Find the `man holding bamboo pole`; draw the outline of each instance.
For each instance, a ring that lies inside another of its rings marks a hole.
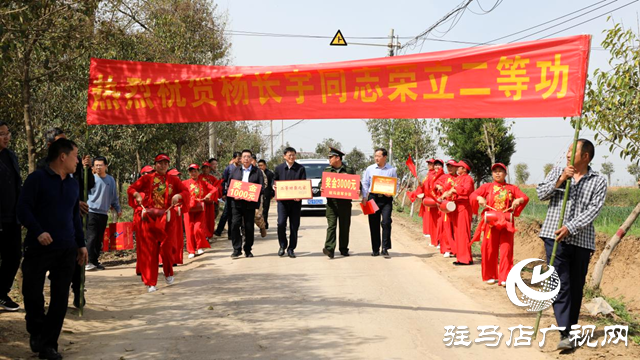
[[[557,271],[560,279],[560,290],[553,307],[558,327],[565,328],[561,332],[561,339],[557,347],[560,350],[572,349],[576,345],[570,341],[569,334],[572,325],[577,324],[581,306],[584,285],[590,259],[595,249],[595,233],[593,222],[604,204],[607,186],[606,177],[594,171],[589,165],[595,154],[595,147],[588,139],[578,139],[576,148],[574,165],[571,165],[572,147],[567,154],[567,168],[555,167],[537,187],[537,195],[541,201],[550,200],[548,212],[539,236],[544,240],[547,260],[552,258],[554,242],[558,242],[553,265]],[[558,225],[564,196],[566,181],[571,181],[563,224]],[[560,229],[556,230],[561,225]]]

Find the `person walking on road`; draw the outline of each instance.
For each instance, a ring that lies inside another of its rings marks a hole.
[[[387,162],[388,153],[386,149],[382,148],[377,148],[374,154],[375,164],[369,166],[365,171],[362,180],[362,203],[364,204],[369,200],[374,200],[379,209],[373,214],[368,215],[369,226],[370,230],[372,249],[372,256],[379,256],[381,244],[382,246],[382,256],[389,256],[388,250],[392,248],[391,237],[391,228],[392,221],[391,217],[393,206],[393,196],[385,194],[377,194],[371,193],[373,182],[373,176],[380,176],[397,178],[397,172],[395,167],[391,167]],[[382,227],[382,238],[381,235],[381,225]],[[400,185],[396,182],[396,186]]]
[[[268,230],[269,228],[268,217],[270,206],[271,200],[274,196],[273,183],[274,185],[274,172],[268,169],[267,164],[265,160],[262,159],[258,161],[258,166],[264,173],[266,177],[267,181],[267,186],[265,189],[265,193],[263,197],[263,210],[262,214],[265,224],[265,229]]]
[[[24,245],[24,260],[22,264],[23,280],[22,288],[26,313],[27,330],[30,335],[30,344],[32,352],[39,352],[39,359],[63,359],[58,352],[58,340],[67,310],[69,290],[76,263],[83,267],[87,262],[88,257],[79,209],[79,184],[70,175],[75,172],[78,161],[78,146],[68,139],[59,139],[51,144],[48,150],[47,160],[48,166],[35,171],[26,178],[18,203],[18,219],[27,230]],[[44,285],[47,272],[49,272],[50,288],[50,299],[47,312],[45,314]]]
[[[231,202],[232,216],[232,241],[234,250],[231,257],[236,258],[242,255],[243,249],[247,258],[254,257],[251,251],[254,242],[255,232],[254,224],[255,220],[255,212],[260,206],[260,200],[265,187],[262,187],[257,202],[253,202],[228,198],[226,200]],[[241,152],[241,166],[235,168],[231,173],[228,181],[235,180],[263,185],[264,183],[263,173],[256,167],[251,165],[253,152],[250,150],[246,149]],[[240,231],[241,225],[244,225],[245,238],[244,245]]]
[[[336,230],[339,224],[339,250],[342,256],[349,257],[349,233],[350,229],[352,201],[348,199],[327,198],[326,212],[327,224],[328,224],[325,245],[323,249],[323,253],[332,259],[334,256],[336,244]],[[352,168],[346,166],[342,161],[345,154],[337,149],[330,147],[329,160],[330,166],[325,168],[324,172],[338,173],[355,174]],[[324,192],[324,183],[321,186],[321,192]]]
[[[537,187],[537,196],[542,201],[549,200],[549,208],[539,235],[544,242],[548,262],[551,258],[554,242],[558,242],[554,266],[560,279],[560,290],[553,305],[557,326],[562,328],[560,341],[557,346],[560,351],[575,348],[575,343],[570,340],[571,325],[577,325],[583,296],[583,290],[591,256],[595,250],[595,231],[593,223],[605,203],[607,184],[606,177],[593,170],[589,165],[594,158],[595,150],[593,143],[585,139],[578,139],[574,165],[570,166],[572,147],[567,154],[567,164],[565,168],[555,167]],[[571,179],[568,201],[563,224],[559,224],[561,210],[566,184]]]
[[[11,138],[11,134],[7,123],[0,121],[0,260],[0,308],[9,311],[17,311],[20,307],[9,296],[16,275],[19,268],[22,255],[21,247],[22,243],[21,226],[17,219],[17,206],[22,184],[18,160],[14,152],[8,148]]]
[[[298,235],[298,230],[300,225],[301,211],[302,204],[301,199],[294,199],[292,200],[285,200],[277,201],[278,221],[278,239],[280,247],[279,246],[278,256],[284,256],[285,251],[290,258],[295,258],[296,256],[294,251],[297,247]],[[296,162],[296,150],[291,147],[284,148],[284,162],[276,167],[274,171],[273,181],[306,180],[306,172],[305,167]],[[289,221],[289,226],[290,232],[289,241],[287,241],[286,231],[287,225],[287,218]]]
[[[222,236],[222,232],[227,224],[228,232],[228,239],[232,241],[231,221],[232,223],[231,208],[231,203],[228,202],[226,195],[228,188],[230,174],[238,167],[240,166],[241,160],[241,152],[233,152],[233,158],[229,165],[224,169],[222,176],[223,181],[222,184],[222,193],[220,194],[225,203],[224,202],[224,207],[221,215],[216,229],[214,233],[215,236],[220,237]]]
[[[108,212],[112,207],[117,213],[117,217],[121,218],[122,212],[117,191],[117,186],[114,178],[107,174],[107,159],[101,155],[93,159],[93,165],[95,186],[90,190],[88,199],[89,211],[87,222],[87,248],[89,255],[89,262],[84,269],[88,271],[99,270],[105,270],[104,266],[99,262],[99,258],[103,245],[104,235],[108,220]]]

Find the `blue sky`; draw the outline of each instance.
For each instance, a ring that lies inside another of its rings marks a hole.
[[[392,28],[400,37],[413,37],[425,30],[459,4],[463,0],[381,1],[377,0],[357,1],[226,0],[217,2],[219,11],[228,15],[228,29],[236,31],[333,36],[339,28],[347,41],[386,44],[387,40],[349,40],[354,37],[386,37]],[[529,28],[593,4],[597,5],[547,25],[498,41],[504,43],[526,36],[522,41],[534,40],[572,26],[577,25],[571,29],[557,33],[555,37],[582,34],[593,34],[590,72],[597,68],[609,69],[607,52],[598,47],[604,38],[602,31],[612,26],[606,15],[581,25],[579,23],[634,1],[630,0],[540,0],[534,1],[504,0],[492,11],[483,15],[473,14],[492,8],[497,0],[474,0],[453,28],[446,34],[435,33],[428,38],[482,43]],[[257,66],[319,63],[381,57],[387,55],[387,48],[382,46],[364,46],[330,47],[328,39],[290,38],[286,37],[259,37],[230,35],[233,46],[231,64],[242,66]],[[512,130],[517,139],[516,153],[512,157],[512,166],[521,162],[528,164],[531,175],[529,183],[537,183],[543,179],[542,167],[546,163],[556,163],[563,155],[573,139],[573,130],[569,123],[561,118],[515,119]],[[371,138],[363,120],[308,120],[284,131],[284,141],[299,149],[312,151],[323,138],[331,137],[341,142],[345,151],[357,147],[368,154],[372,153]],[[615,167],[611,185],[632,185],[632,177],[625,171],[629,162],[621,159],[617,153],[610,153],[607,146],[599,146],[592,166],[599,171],[605,154]],[[612,19],[638,30],[639,1],[610,14]],[[453,49],[471,46],[462,44],[427,40],[422,47],[407,50],[405,54]],[[274,133],[295,124],[297,120],[274,121]],[[593,130],[582,130],[582,136],[593,140]],[[436,29],[443,32],[449,29],[450,22]],[[535,35],[530,35],[552,25],[560,25]],[[279,137],[274,140],[277,149],[283,138]],[[269,134],[269,123],[265,121],[265,135]],[[568,20],[592,10],[594,11],[570,21]],[[402,44],[409,39],[401,39]],[[438,155],[445,157],[439,150]]]

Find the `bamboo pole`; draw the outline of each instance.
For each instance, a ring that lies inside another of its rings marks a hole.
[[[565,190],[561,210],[559,222],[557,227],[558,229],[562,228],[564,221],[566,206],[570,190],[571,182],[571,178],[566,180]],[[577,144],[581,127],[581,123],[582,117],[579,117],[576,123],[574,138],[570,163],[571,166],[574,166],[576,150],[577,150]],[[536,340],[542,313],[541,309],[537,314],[536,321],[534,329],[533,340]],[[556,239],[549,262],[549,266],[553,266],[555,259],[558,243],[557,239]]]
[[[85,301],[84,297],[85,285],[85,265],[80,265],[80,274],[79,305],[78,313],[79,317],[83,317],[83,312]],[[85,165],[84,170],[84,185],[83,201],[86,203],[88,200],[88,185],[89,167]],[[86,150],[89,139],[89,128],[87,124],[85,135],[85,148]],[[83,225],[85,234],[86,236],[88,215],[85,215],[83,219]]]

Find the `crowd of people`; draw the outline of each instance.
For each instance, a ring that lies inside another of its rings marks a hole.
[[[70,287],[74,294],[73,306],[84,307],[80,273],[105,269],[99,261],[109,211],[113,209],[119,217],[122,213],[115,180],[107,173],[107,157],[79,157],[77,145],[56,128],[47,132],[47,156],[22,184],[17,156],[8,148],[11,135],[7,123],[0,122],[0,211],[1,225],[0,307],[14,312],[20,307],[8,296],[22,258],[24,304],[31,349],[44,359],[61,359],[57,343],[66,312]],[[287,146],[283,153],[283,162],[272,171],[248,149],[235,153],[222,173],[218,173],[218,159],[188,165],[188,179],[182,180],[177,169],[170,169],[171,158],[164,152],[156,155],[153,166],[143,166],[139,177],[127,190],[128,204],[132,207],[137,259],[136,270],[150,293],[156,291],[160,265],[167,285],[175,282],[173,267],[182,263],[185,242],[189,259],[204,254],[213,236],[221,237],[225,227],[233,248],[231,256],[251,258],[256,225],[262,237],[267,236],[269,207],[276,194],[275,181],[306,180],[305,167],[296,161],[296,149]],[[517,186],[506,183],[507,166],[499,162],[491,166],[493,181],[476,188],[470,174],[473,165],[468,159],[452,160],[429,159],[427,176],[417,189],[408,193],[413,202],[419,199],[424,234],[430,246],[438,247],[444,257],[456,257],[455,266],[472,265],[471,243],[482,240],[481,275],[486,284],[504,284],[513,264],[514,218],[520,215],[529,199]],[[567,340],[570,326],[577,323],[589,258],[595,249],[593,221],[603,205],[606,192],[606,179],[589,167],[595,152],[592,142],[582,139],[578,142],[575,165],[555,168],[537,188],[538,198],[550,201],[548,214],[540,234],[550,258],[554,241],[560,242],[555,264],[562,286],[554,307],[559,326],[565,327],[559,348],[572,346]],[[388,163],[387,149],[377,148],[374,157],[375,163],[366,168],[361,178],[359,195],[363,206],[373,200],[378,210],[368,215],[372,256],[390,256],[393,194],[372,191],[375,176],[397,178],[397,170]],[[323,184],[320,189],[326,198],[326,239],[322,252],[330,259],[334,258],[336,245],[342,257],[348,257],[352,200],[328,197]],[[301,199],[277,200],[278,256],[295,258],[301,215]],[[232,180],[261,185],[258,202],[225,196]],[[331,147],[325,172],[354,175],[354,170],[343,162],[344,153]],[[556,231],[565,182],[572,180],[565,223]],[[45,314],[43,289],[47,273],[50,280],[50,302]],[[480,218],[475,234],[471,234],[473,214]],[[21,239],[21,227],[27,228],[26,238]]]

